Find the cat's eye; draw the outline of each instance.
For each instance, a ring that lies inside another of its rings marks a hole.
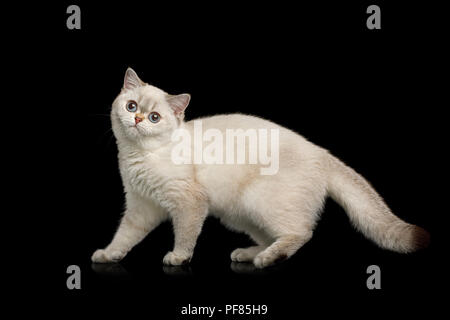
[[[126,105],[126,109],[130,112],[136,112],[137,110],[137,103],[135,101],[131,100],[132,101],[128,101]]]
[[[149,119],[152,123],[156,123],[159,122],[161,117],[160,116],[157,112],[151,112],[148,117]]]

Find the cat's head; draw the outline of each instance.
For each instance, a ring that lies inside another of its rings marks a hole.
[[[125,137],[139,142],[147,139],[156,138],[160,138],[170,136],[175,129],[179,127],[184,117],[184,112],[190,100],[190,94],[170,95],[163,91],[140,80],[137,74],[129,67],[126,72],[122,90],[113,103],[111,115],[114,133],[118,139]]]

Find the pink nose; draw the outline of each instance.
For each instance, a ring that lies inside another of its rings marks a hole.
[[[143,119],[139,117],[135,117],[135,124],[137,124],[142,121],[143,121]]]

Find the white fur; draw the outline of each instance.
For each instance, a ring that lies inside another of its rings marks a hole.
[[[92,257],[93,262],[111,262],[121,260],[133,246],[139,242],[162,221],[170,219],[174,226],[175,248],[164,257],[164,264],[175,265],[189,262],[204,221],[208,214],[218,217],[225,225],[234,230],[247,233],[257,245],[246,249],[237,249],[230,255],[233,261],[251,261],[260,268],[270,265],[282,258],[290,257],[305,243],[310,239],[327,195],[331,196],[344,206],[354,224],[370,238],[383,247],[402,252],[415,250],[414,234],[415,226],[407,224],[392,214],[381,198],[362,177],[325,151],[294,132],[271,122],[257,117],[239,114],[219,115],[202,119],[204,129],[215,128],[224,133],[226,129],[239,129],[278,128],[280,133],[279,170],[276,175],[260,175],[259,165],[239,165],[173,164],[170,157],[174,144],[170,138],[173,130],[181,127],[193,132],[193,121],[183,122],[183,111],[189,101],[188,95],[170,96],[158,88],[143,83],[130,68],[125,78],[124,87],[114,102],[111,113],[112,125],[118,144],[120,170],[126,195],[126,209],[120,225],[110,245],[103,250],[97,250]],[[157,111],[161,116],[161,121],[155,124],[146,119],[135,126],[134,114],[126,110],[125,106],[128,100],[135,100],[139,106],[139,112],[147,117],[151,111]]]

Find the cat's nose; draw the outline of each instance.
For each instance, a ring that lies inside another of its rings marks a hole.
[[[142,115],[136,115],[135,118],[135,124],[137,124],[145,119],[144,118]]]

